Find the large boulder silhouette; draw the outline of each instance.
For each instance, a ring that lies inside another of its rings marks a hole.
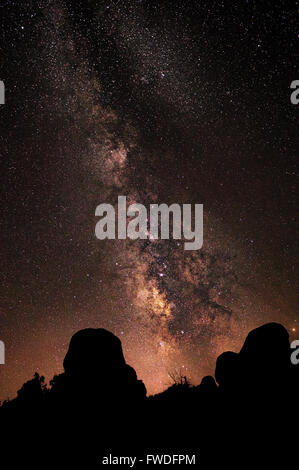
[[[139,437],[139,420],[146,400],[146,389],[142,381],[137,379],[136,371],[126,363],[123,353],[121,342],[114,334],[104,329],[85,329],[77,332],[72,337],[63,363],[64,373],[54,377],[51,382],[50,403],[51,419],[61,420],[62,415],[66,427],[54,431],[62,444],[64,455],[68,456],[72,454],[74,448],[83,449],[81,453],[83,468],[89,468],[87,459],[89,452],[96,454],[98,459],[114,448],[120,447],[123,443],[129,449],[129,439],[136,443]],[[85,431],[78,434],[78,428]],[[78,457],[76,453],[76,463]]]
[[[220,389],[228,392],[232,392],[235,390],[240,379],[240,375],[241,371],[239,354],[235,353],[231,351],[228,351],[223,353],[218,357],[216,362],[215,377],[219,385]]]
[[[146,389],[142,381],[138,380],[135,370],[125,362],[121,342],[114,334],[104,329],[92,329],[90,328],[81,330],[75,333],[71,339],[68,350],[63,363],[65,372],[59,381],[67,387],[67,394],[83,397],[90,403],[97,401],[101,398],[110,401],[116,399],[119,403],[125,400],[136,401],[145,399],[146,393]]]
[[[87,328],[79,331],[72,336],[67,353],[64,360],[63,364],[66,374],[71,375],[87,375],[91,373],[97,377],[99,373],[111,373],[115,374],[118,370],[122,370],[126,365],[122,349],[121,341],[113,333],[101,328],[97,329]]]
[[[247,382],[246,385],[252,387],[256,381],[264,387],[271,387],[275,386],[276,389],[280,388],[280,384],[284,386],[290,371],[290,352],[289,335],[286,329],[280,323],[269,323],[250,331],[239,354],[242,369],[245,374],[243,378]]]
[[[248,335],[240,352],[240,356],[242,360],[257,364],[266,363],[271,366],[275,364],[275,369],[279,366],[285,367],[286,364],[289,364],[290,353],[289,335],[287,331],[281,324],[272,322],[265,324],[251,331]]]
[[[205,376],[203,377],[201,382],[199,386],[200,387],[203,389],[212,390],[217,390],[217,386],[214,377],[210,376]]]
[[[285,386],[289,379],[290,371],[290,353],[289,336],[287,331],[281,324],[275,323],[268,323],[251,331],[248,335],[243,346],[238,354],[230,351],[222,354],[217,358],[215,376],[221,390],[229,392],[232,397],[236,393],[267,395],[271,389],[271,395],[279,393],[280,389]]]

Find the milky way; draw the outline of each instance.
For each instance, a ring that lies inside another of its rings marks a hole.
[[[163,2],[149,1],[79,2],[48,1],[30,2],[26,8],[9,1],[3,8],[6,14],[2,76],[6,86],[7,102],[1,109],[1,155],[4,162],[1,211],[2,281],[1,295],[0,338],[6,345],[6,365],[0,369],[1,397],[13,396],[18,388],[37,370],[48,378],[60,371],[69,339],[74,332],[85,327],[105,327],[121,337],[126,358],[146,384],[149,393],[160,391],[170,383],[169,374],[181,370],[197,384],[204,374],[213,373],[216,356],[225,349],[238,350],[249,329],[271,320],[280,321],[291,329],[296,328],[294,246],[296,111],[289,101],[289,85],[295,77],[294,40],[294,12],[271,4],[259,10],[252,0],[236,7],[229,2],[173,2],[171,7]],[[94,235],[96,205],[105,202],[116,205],[118,195],[126,195],[129,203],[204,203],[204,245],[200,251],[184,251],[183,242],[176,240],[97,240]]]

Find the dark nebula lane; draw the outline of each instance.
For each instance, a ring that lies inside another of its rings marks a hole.
[[[134,367],[150,393],[161,391],[170,383],[169,372],[183,369],[195,384],[206,374],[213,374],[216,357],[224,350],[238,351],[249,330],[269,321],[281,321],[294,336],[298,325],[295,264],[296,150],[298,130],[296,107],[290,104],[290,82],[296,78],[295,46],[297,38],[295,29],[296,7],[283,2],[221,2],[129,0],[95,1],[46,0],[23,2],[2,2],[1,76],[6,88],[6,103],[0,107],[1,148],[1,255],[0,338],[6,346],[6,364],[0,368],[0,399],[14,396],[18,388],[37,371],[49,378],[60,371],[70,337],[80,328],[103,327],[115,333],[122,341],[127,362]],[[129,202],[204,204],[204,245],[200,251],[184,251],[182,242],[175,240],[97,240],[94,234],[96,205],[106,202],[116,206],[118,195],[126,195]]]

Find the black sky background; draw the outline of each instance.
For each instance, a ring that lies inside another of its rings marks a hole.
[[[23,2],[1,1],[1,79],[6,85],[6,104],[0,108],[1,142],[1,285],[0,338],[6,345],[7,359],[0,371],[1,396],[13,395],[23,382],[37,369],[49,377],[59,371],[70,335],[85,326],[105,326],[122,338],[126,355],[151,392],[162,389],[167,381],[167,371],[185,365],[195,382],[213,367],[215,357],[225,346],[236,350],[248,329],[271,320],[282,321],[294,336],[297,327],[296,216],[297,200],[298,108],[290,103],[290,83],[298,77],[298,2],[242,1],[46,1]],[[94,239],[94,208],[101,202],[115,202],[118,194],[126,194],[144,204],[152,202],[204,203],[205,216],[204,250],[192,256],[173,244],[148,246],[138,242],[133,246],[117,242],[100,242]],[[146,311],[150,301],[153,309]]]

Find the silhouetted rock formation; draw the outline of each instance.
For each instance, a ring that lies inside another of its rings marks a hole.
[[[68,350],[63,363],[64,369],[67,375],[87,376],[90,374],[101,375],[102,372],[111,374],[125,366],[125,361],[120,340],[112,333],[104,329],[95,329],[88,328],[79,331],[72,336]]]
[[[241,369],[239,355],[236,353],[229,351],[223,353],[218,357],[216,362],[215,377],[218,383],[221,390],[231,393],[237,388],[241,378]]]
[[[224,434],[221,440],[221,448],[224,453],[230,447],[232,442],[253,466],[269,465],[273,463],[283,462],[284,469],[287,464],[289,455],[287,450],[291,443],[292,433],[286,431],[291,425],[289,418],[292,412],[292,406],[289,400],[294,391],[292,386],[293,368],[290,359],[291,354],[288,331],[279,323],[268,323],[250,332],[238,354],[230,351],[222,354],[217,358],[215,374],[219,387],[220,420],[229,424],[230,434]]]
[[[217,390],[217,385],[214,378],[211,376],[204,376],[202,380],[200,386],[199,384],[199,389],[201,393],[205,393],[208,397],[211,393],[214,394]]]
[[[270,389],[274,389],[283,385],[289,373],[291,364],[290,359],[290,352],[289,335],[286,329],[281,325],[277,323],[269,323],[255,329],[249,333],[239,354],[241,362],[241,366],[244,372],[243,375],[244,386],[253,390],[258,383],[259,388]]]
[[[44,383],[44,378],[37,374],[20,389],[16,398],[1,405],[0,416],[6,433],[1,451],[1,462],[8,458],[9,468],[28,465],[32,468],[40,468],[40,459],[46,457],[57,463],[51,468],[99,468],[100,457],[111,453],[118,455],[138,455],[142,459],[149,450],[151,454],[200,453],[198,467],[210,468],[212,461],[214,465],[227,465],[231,468],[243,468],[244,461],[258,467],[263,465],[267,468],[277,462],[284,468],[289,464],[288,459],[296,434],[291,432],[290,421],[298,395],[298,367],[290,363],[291,352],[288,333],[281,324],[269,323],[253,330],[248,335],[239,353],[228,351],[219,356],[216,363],[215,376],[218,386],[212,376],[204,377],[200,385],[193,388],[185,377],[162,393],[146,399],[146,390],[142,381],[138,380],[134,369],[126,364],[120,340],[110,332],[103,329],[87,329],[79,331],[72,337],[64,362],[64,373],[53,377],[49,390]],[[35,455],[36,466],[32,459]]]
[[[137,380],[136,372],[133,368],[126,364],[123,354],[121,342],[115,335],[104,329],[85,329],[74,334],[70,342],[69,348],[63,363],[65,371],[65,376],[71,387],[77,393],[83,395],[87,394],[89,400],[96,399],[100,396],[108,395],[112,397],[118,396],[118,402],[124,400],[130,400],[134,401],[144,399],[146,395],[146,390],[142,381]]]
[[[251,331],[248,335],[243,346],[238,354],[230,351],[222,353],[217,359],[216,364],[215,376],[221,391],[227,393],[233,398],[235,394],[241,395],[246,394],[268,394],[270,389],[272,394],[281,393],[281,387],[286,389],[287,383],[290,379],[290,368],[291,370],[289,336],[287,330],[281,325],[277,323],[269,323]]]

